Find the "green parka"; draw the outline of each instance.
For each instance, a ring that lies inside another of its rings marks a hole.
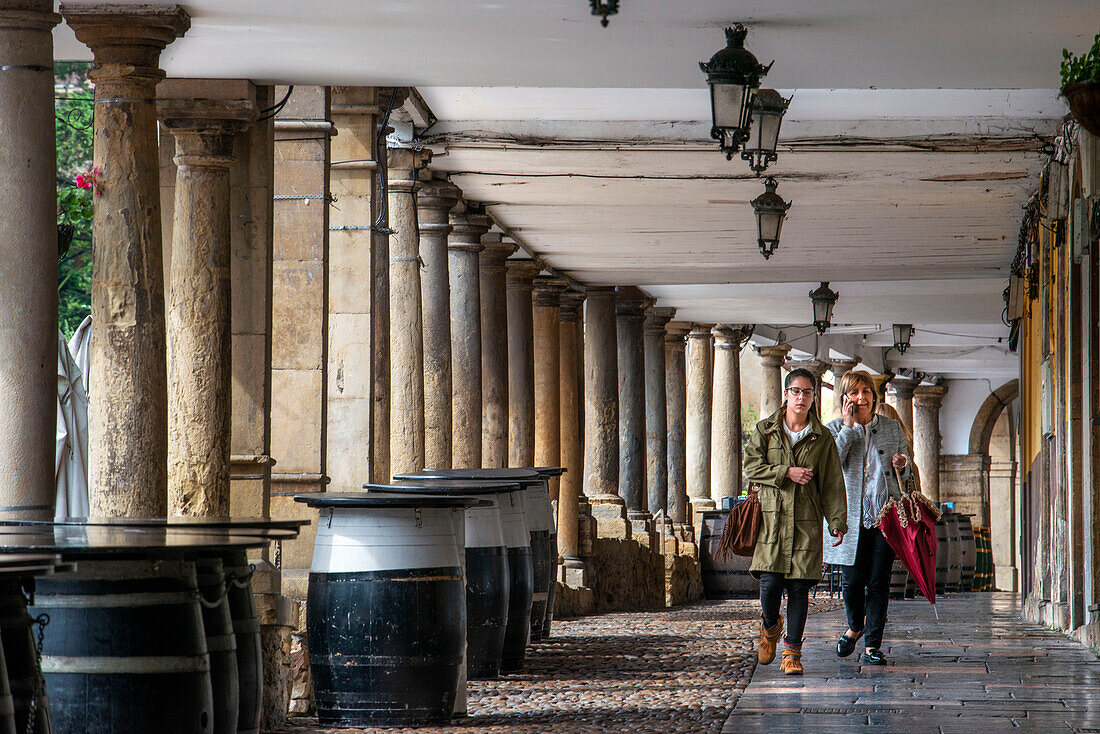
[[[757,424],[745,450],[744,470],[747,481],[757,484],[762,520],[750,571],[758,579],[760,572],[784,573],[787,578],[819,581],[822,577],[822,517],[828,522],[830,532],[838,529],[847,533],[847,502],[845,482],[837,449],[830,432],[811,411],[809,430],[793,448],[782,426],[786,409],[785,402],[779,410]],[[790,467],[810,468],[813,472],[813,480],[800,486],[785,476]]]

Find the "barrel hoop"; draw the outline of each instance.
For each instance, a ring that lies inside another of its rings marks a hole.
[[[49,655],[42,655],[41,668],[44,674],[171,674],[209,672],[210,664],[208,655],[184,656],[89,657],[76,657]]]
[[[232,622],[233,629],[235,634],[250,633],[256,633],[260,632],[260,626],[258,617],[248,617],[250,618],[234,619]]]
[[[461,581],[463,577],[461,567],[457,566],[392,569],[384,570],[366,570],[331,572],[323,571],[311,571],[310,576],[311,581],[363,583],[363,582],[422,581]]]
[[[34,606],[48,608],[121,608],[157,606],[192,603],[197,600],[196,592],[150,592],[142,593],[92,595],[36,594]]]
[[[226,635],[206,636],[207,645],[207,649],[209,653],[219,652],[236,651],[236,638],[234,634]]]

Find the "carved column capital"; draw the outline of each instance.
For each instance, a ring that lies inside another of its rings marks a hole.
[[[433,179],[424,183],[417,196],[418,227],[421,234],[432,234],[443,237],[449,235],[453,229],[453,224],[449,214],[458,203],[461,193],[458,187],[445,180]]]
[[[938,409],[942,405],[942,401],[948,390],[947,385],[920,385],[915,388],[913,395],[914,404],[923,407]]]
[[[576,322],[581,320],[582,312],[582,305],[586,297],[585,293],[573,290],[565,290],[560,297],[559,321],[564,322]]]
[[[766,368],[777,368],[783,366],[788,354],[792,349],[791,345],[785,344],[778,344],[771,346],[763,346],[756,349],[757,354],[761,357],[762,366]]]

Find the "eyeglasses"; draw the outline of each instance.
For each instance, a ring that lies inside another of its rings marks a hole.
[[[803,389],[796,387],[788,387],[787,390],[793,397],[799,397],[804,395],[807,397],[812,398],[816,391],[812,388]]]

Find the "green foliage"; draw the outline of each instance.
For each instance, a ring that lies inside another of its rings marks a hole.
[[[741,411],[742,432],[751,433],[757,423],[760,419],[754,407],[750,404],[742,404]]]
[[[90,312],[91,259],[92,253],[92,191],[76,188],[76,176],[92,167],[92,110],[93,87],[87,77],[88,64],[81,62],[57,62],[54,67],[55,77],[55,129],[57,145],[57,220],[59,225],[70,225],[73,229],[72,243],[65,252],[59,252],[58,268],[59,328],[68,338]]]
[[[1082,82],[1100,83],[1100,33],[1098,33],[1090,50],[1081,56],[1074,55],[1067,49],[1063,49],[1063,59],[1060,68],[1062,87],[1075,83]]]

